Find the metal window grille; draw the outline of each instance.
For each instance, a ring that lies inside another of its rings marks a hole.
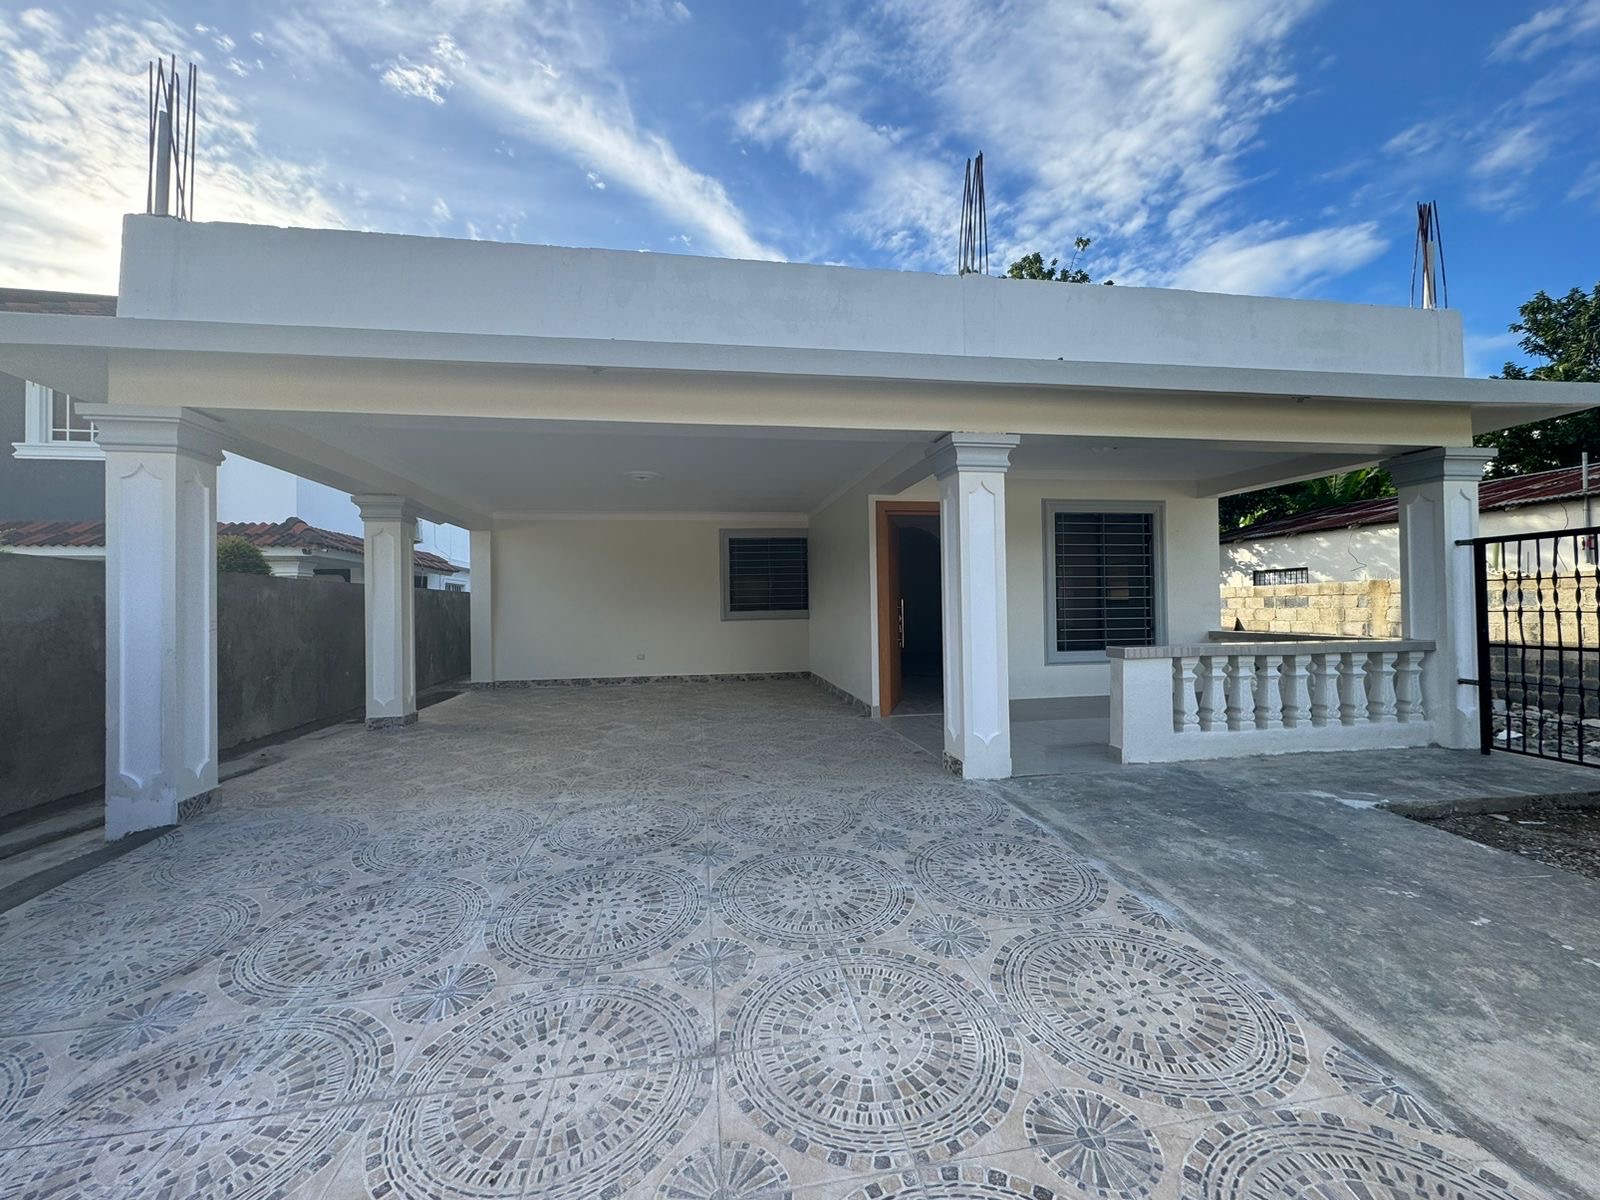
[[[727,609],[730,614],[773,612],[802,613],[808,611],[808,544],[806,536],[727,536]]]
[[[60,390],[50,388],[50,419],[49,440],[53,442],[92,443],[95,439],[95,425],[78,415],[72,396]]]
[[[1253,585],[1259,587],[1309,583],[1309,571],[1305,566],[1296,568],[1281,568],[1257,570],[1253,571]]]
[[[1058,652],[1097,651],[1112,646],[1154,645],[1156,634],[1156,594],[1153,514],[1136,512],[1093,513],[1064,511],[1054,514],[1055,645]]]

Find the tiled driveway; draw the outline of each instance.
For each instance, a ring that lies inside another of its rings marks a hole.
[[[1172,1197],[1212,1200],[1477,1200],[1531,1195],[1397,1084],[1327,1038],[986,786],[948,779],[929,754],[799,682],[475,692],[431,709],[399,735],[348,729],[298,744],[289,760],[228,785],[203,817],[5,916],[0,940],[0,1196],[504,1198],[738,1200],[783,1196],[963,1200]]]

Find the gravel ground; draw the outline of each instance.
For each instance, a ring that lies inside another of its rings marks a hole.
[[[1541,805],[1506,814],[1457,814],[1420,820],[1460,836],[1596,879],[1600,879],[1600,809],[1566,809],[1550,805]]]

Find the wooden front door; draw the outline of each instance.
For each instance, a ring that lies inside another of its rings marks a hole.
[[[879,677],[879,714],[888,717],[899,704],[902,694],[902,640],[903,602],[899,549],[899,531],[895,523],[896,516],[912,514],[938,516],[940,506],[934,501],[879,501],[876,514],[877,643]]]

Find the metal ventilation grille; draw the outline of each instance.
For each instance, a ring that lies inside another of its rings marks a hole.
[[[806,537],[730,537],[728,541],[728,612],[734,613],[779,612],[804,612],[808,610],[808,545]]]
[[[1054,525],[1056,650],[1061,652],[1102,650],[1109,646],[1153,645],[1155,638],[1154,517],[1149,513],[1100,513],[1056,512]]]

